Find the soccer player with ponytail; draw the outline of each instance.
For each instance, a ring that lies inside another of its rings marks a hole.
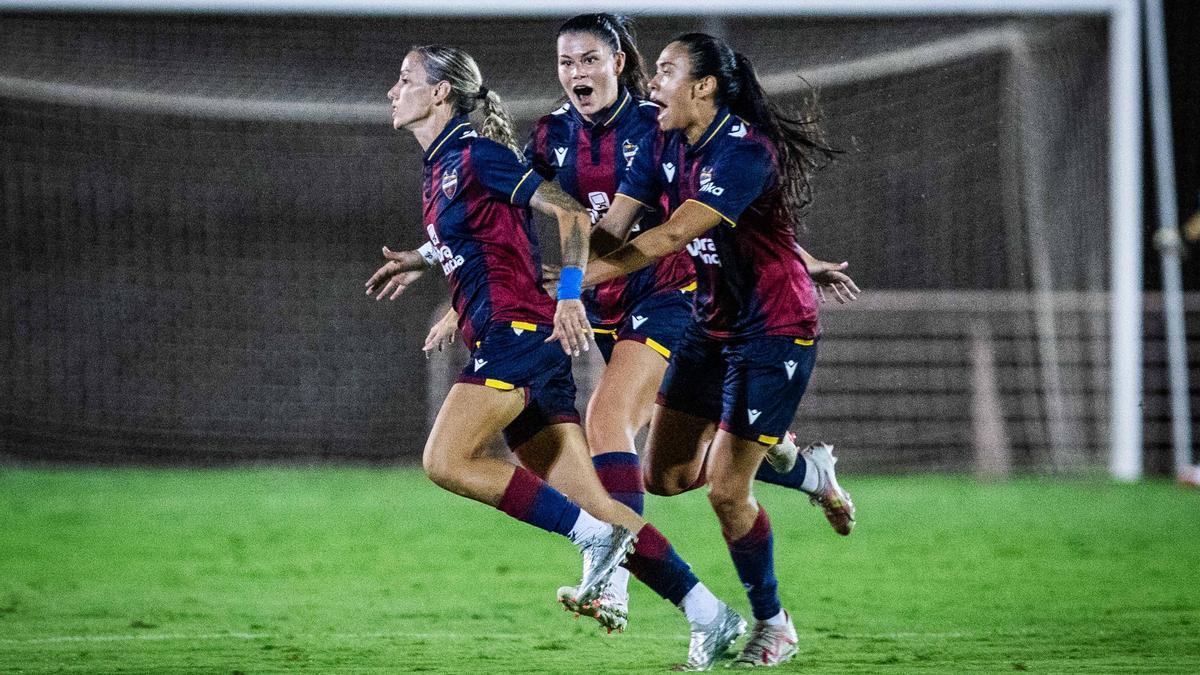
[[[767,449],[778,442],[793,418],[813,370],[819,336],[818,297],[807,269],[812,260],[795,241],[795,223],[810,200],[809,173],[832,157],[811,117],[788,115],[766,98],[749,60],[716,37],[693,32],[676,38],[662,51],[649,89],[662,133],[634,159],[592,241],[594,252],[605,256],[589,264],[584,286],[627,275],[686,249],[697,267],[696,319],[678,343],[658,395],[647,442],[647,490],[666,495],[682,493],[701,481],[707,463],[709,496],[757,621],[737,665],[774,666],[796,654],[796,632],[781,604],[774,570],[772,529],[766,513],[752,495],[751,486]],[[809,490],[839,532],[849,533],[855,507],[836,481],[830,447],[816,444],[804,453]],[[643,211],[655,209],[663,201],[669,214],[665,222],[625,243],[628,232]]]
[[[589,215],[577,202],[523,164],[515,148],[511,122],[496,93],[484,88],[478,67],[468,54],[452,47],[426,46],[412,49],[404,58],[398,82],[388,91],[394,128],[410,130],[424,150],[423,199],[426,244],[415,251],[384,251],[387,261],[366,283],[367,294],[395,297],[426,266],[438,266],[448,279],[461,333],[473,356],[442,404],[424,449],[423,465],[430,479],[444,489],[494,507],[536,527],[568,537],[582,552],[585,573],[574,600],[584,606],[594,601],[621,562],[651,589],[683,610],[693,628],[688,667],[704,669],[745,630],[745,622],[701,584],[663,535],[634,511],[608,495],[592,467],[575,405],[570,355],[586,348],[590,330],[579,292],[588,255]],[[565,267],[555,300],[545,292],[529,207],[557,219]],[[500,432],[524,466],[516,466],[488,455],[488,441]],[[480,106],[484,118],[477,133],[468,116]]]

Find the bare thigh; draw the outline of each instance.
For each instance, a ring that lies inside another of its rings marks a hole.
[[[475,384],[457,383],[451,389],[442,405],[426,443],[423,454],[423,465],[427,474],[436,484],[454,493],[494,506],[498,505],[511,479],[514,467],[508,462],[486,455],[488,442],[515,418],[524,407],[524,394],[521,390],[502,391]]]
[[[650,421],[656,396],[667,367],[667,361],[654,349],[634,340],[625,340],[616,342],[611,357],[589,402],[586,420],[586,432],[588,444],[593,455],[609,452],[636,452],[635,438],[640,429]]]

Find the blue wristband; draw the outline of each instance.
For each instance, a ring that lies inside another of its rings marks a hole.
[[[581,297],[582,282],[584,273],[582,268],[570,266],[561,268],[559,283],[557,289],[557,300],[575,300]]]

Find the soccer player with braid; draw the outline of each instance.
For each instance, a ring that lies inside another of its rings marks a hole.
[[[386,263],[365,283],[367,294],[395,297],[426,266],[438,266],[448,279],[460,330],[473,356],[442,404],[424,449],[423,466],[431,480],[448,491],[488,504],[515,518],[570,539],[582,552],[585,574],[572,601],[584,606],[594,601],[622,561],[634,575],[661,596],[681,608],[692,626],[688,668],[705,669],[745,630],[745,622],[702,585],[663,535],[633,510],[608,495],[592,467],[574,401],[571,356],[586,348],[590,330],[580,293],[589,244],[590,216],[576,201],[523,164],[516,151],[511,122],[496,93],[486,89],[473,58],[453,47],[427,46],[412,49],[404,58],[398,82],[389,90],[394,128],[410,130],[424,150],[423,203],[426,244],[416,250],[396,252],[384,248]],[[556,301],[544,291],[537,243],[530,216],[530,206],[558,220],[564,266]],[[499,432],[525,466],[516,466],[488,455],[487,443]],[[481,106],[484,119],[478,131],[471,125],[469,114]]]
[[[537,122],[524,154],[541,177],[552,179],[590,211],[595,222],[610,208],[623,178],[639,156],[651,152],[658,129],[658,107],[648,99],[647,78],[628,18],[599,12],[574,16],[559,27],[556,39],[559,81],[567,102]],[[647,454],[640,461],[634,438],[649,423],[668,362],[682,335],[694,321],[691,305],[697,278],[689,252],[683,249],[667,254],[649,266],[597,285],[583,296],[597,344],[607,364],[588,404],[585,428],[596,471],[610,495],[642,514],[644,488],[641,463],[650,469],[656,460]],[[807,491],[823,506],[839,533],[848,534],[853,523],[844,506],[830,507],[828,481],[822,483],[811,453],[824,451],[814,445],[798,458],[789,431],[768,449],[767,458],[757,473],[758,480]],[[560,588],[559,597],[568,608],[596,618],[605,628],[622,630],[628,621],[627,570],[618,569],[598,601],[585,608],[570,604],[572,587]],[[801,250],[808,276],[829,289],[839,301],[853,300],[858,289],[840,266],[818,260]],[[425,348],[435,348],[451,340],[457,318],[452,309],[431,331]],[[630,235],[649,231],[665,219],[663,206],[654,202],[630,227]],[[703,469],[694,487],[705,483]]]
[[[753,497],[751,485],[767,450],[783,435],[794,416],[814,367],[819,334],[817,293],[806,269],[806,256],[795,240],[795,222],[810,199],[809,172],[832,157],[810,116],[790,116],[768,100],[748,59],[714,36],[694,32],[680,36],[662,49],[650,87],[661,132],[650,147],[639,149],[592,241],[600,257],[589,264],[584,285],[605,283],[687,250],[695,264],[698,284],[694,299],[696,319],[677,344],[657,398],[647,441],[647,482],[653,492],[672,495],[691,489],[707,467],[710,499],[757,621],[736,665],[773,666],[796,654],[796,634],[789,614],[782,608],[774,569],[772,528],[766,512]],[[832,454],[822,445],[805,458],[821,479],[819,489],[830,522],[848,531],[854,508],[834,479]],[[665,203],[669,218],[626,243],[626,236],[642,212]]]

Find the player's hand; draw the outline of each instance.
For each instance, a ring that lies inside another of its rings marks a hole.
[[[377,301],[390,294],[389,301],[394,300],[402,294],[406,288],[420,278],[424,270],[410,271],[406,272],[402,271],[402,254],[391,250],[385,245],[382,250],[384,257],[389,260],[375,272],[365,284],[367,296],[378,292],[375,298]]]
[[[456,336],[458,315],[452,308],[447,314],[430,328],[422,350],[427,359],[435,348],[439,352],[451,347]]]
[[[554,331],[545,342],[559,341],[567,354],[577,356],[589,350],[589,340],[592,335],[592,330],[587,318],[582,300],[559,300],[554,319]]]
[[[848,266],[849,262],[835,263],[816,261],[808,266],[809,276],[815,282],[818,295],[822,303],[826,301],[825,291],[827,289],[833,293],[838,302],[842,304],[855,300],[861,291],[850,276],[843,272]]]

